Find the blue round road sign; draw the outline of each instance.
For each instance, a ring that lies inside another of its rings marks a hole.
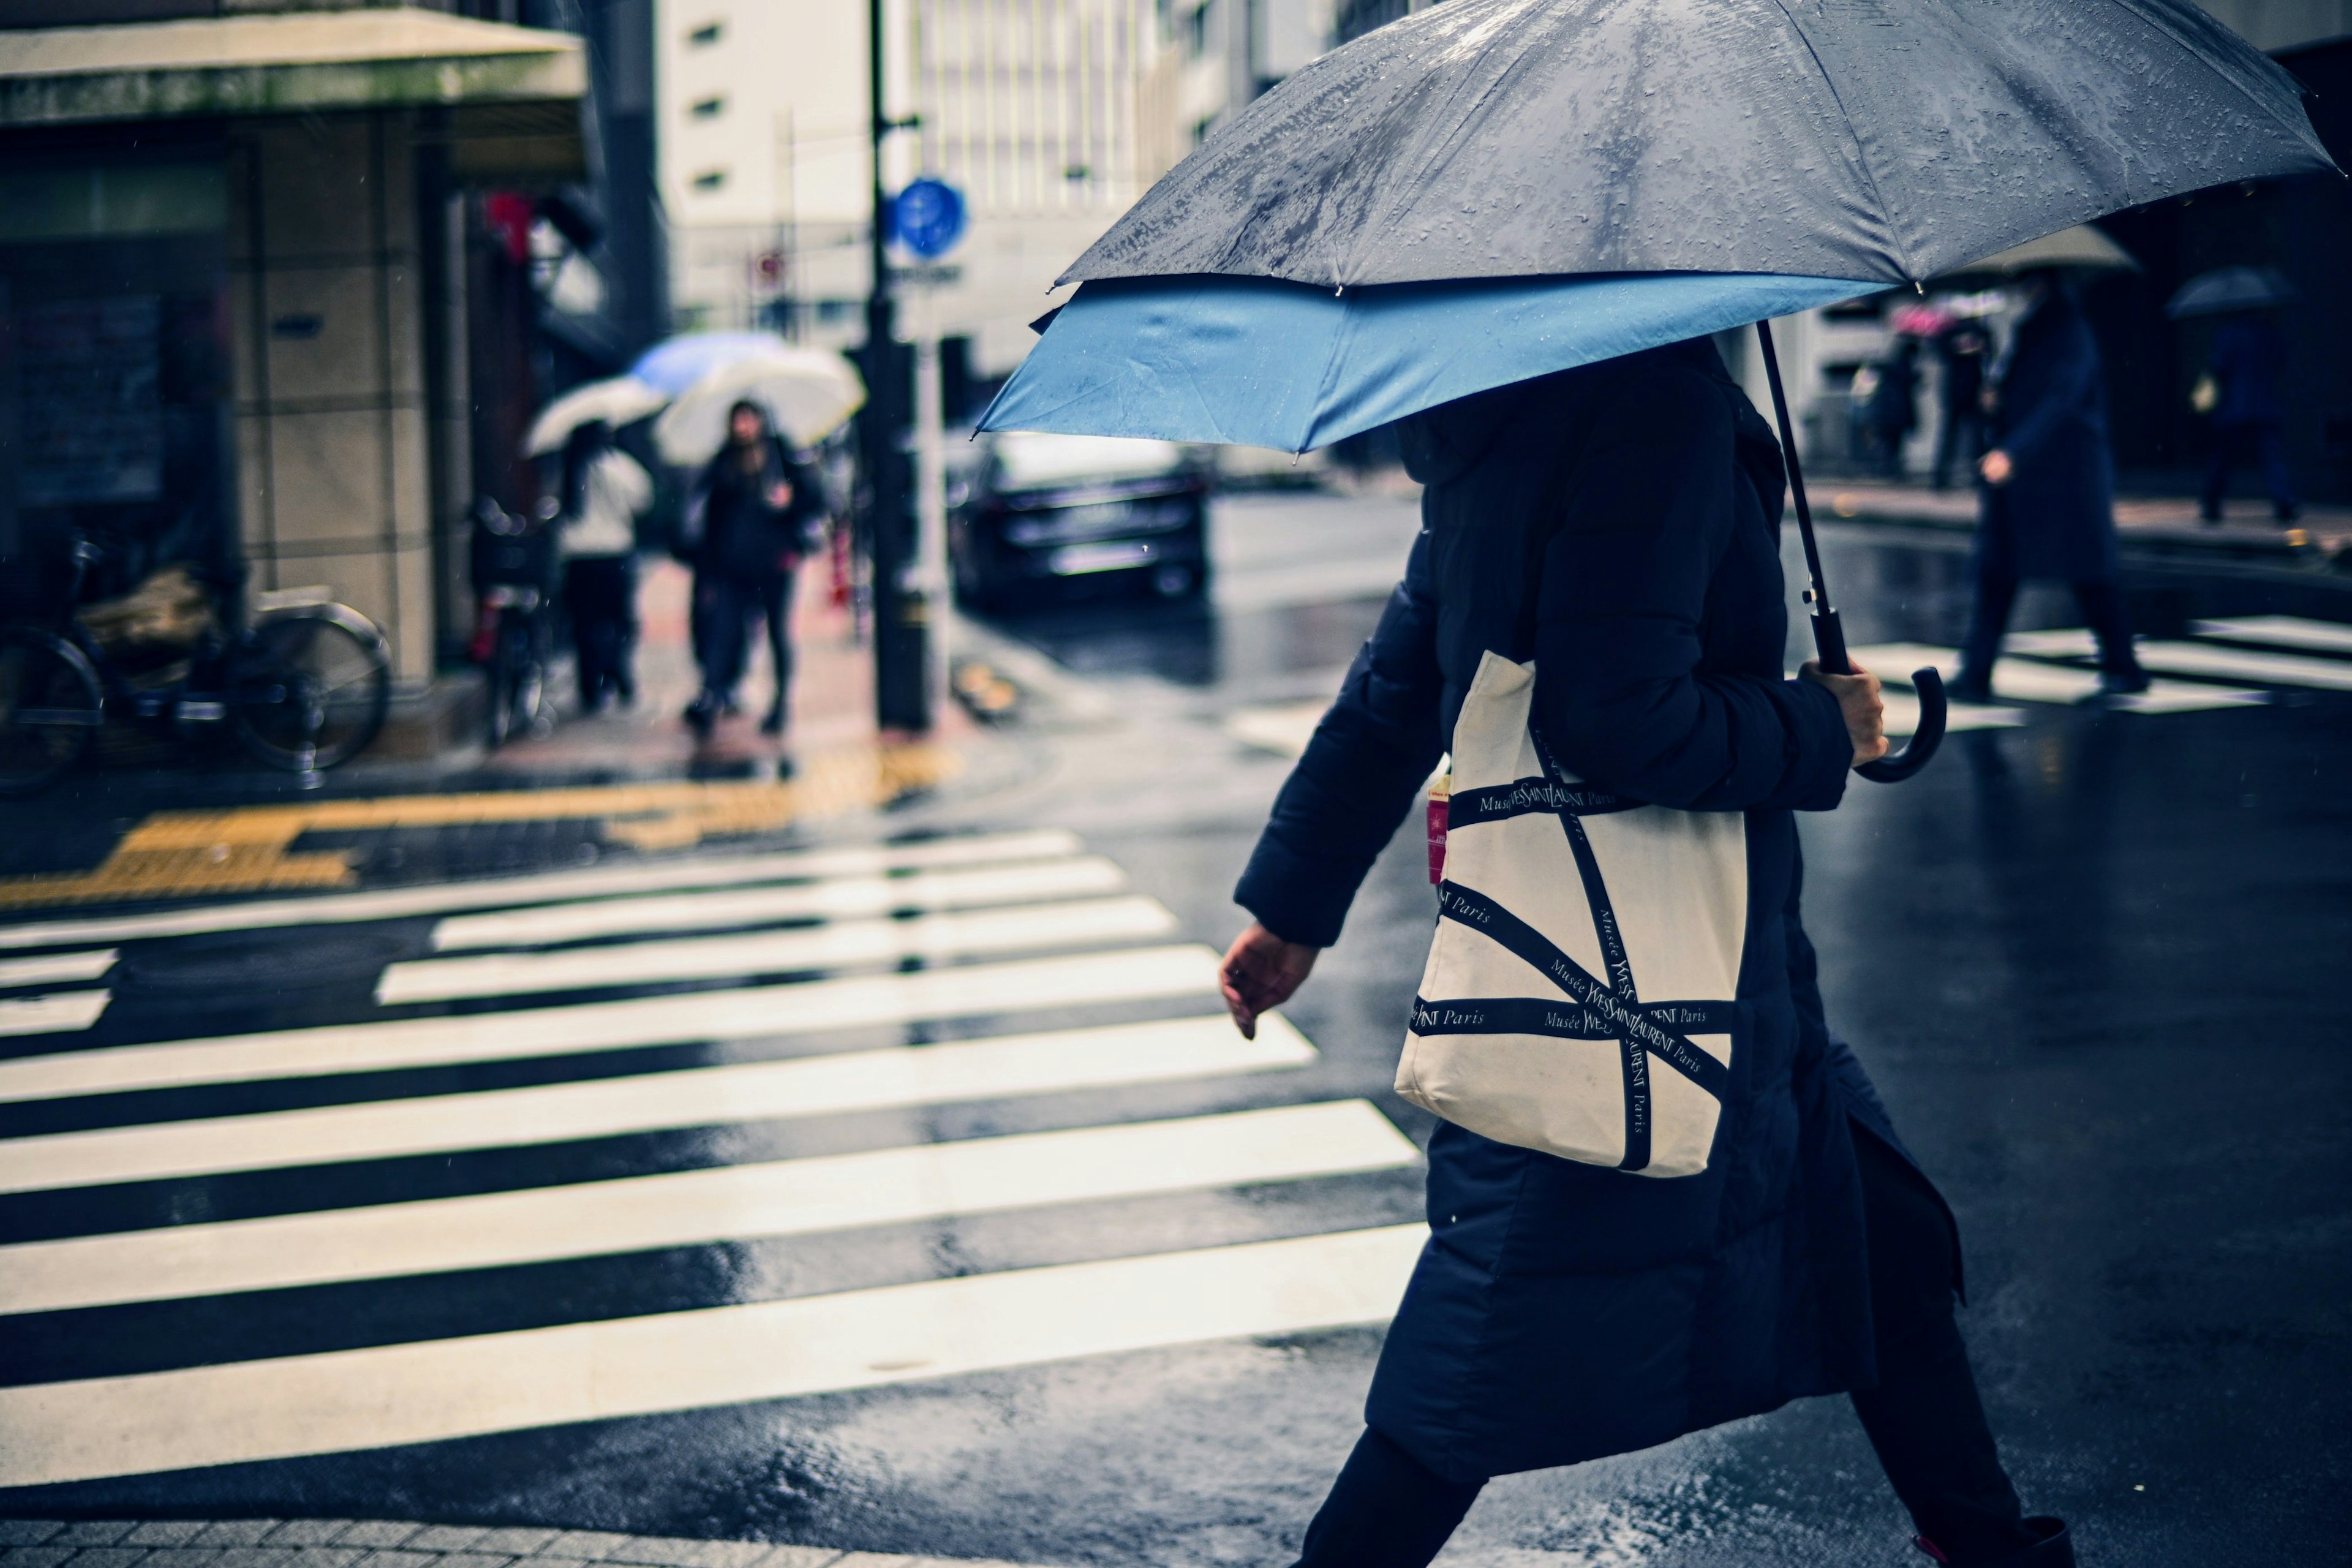
[[[961,194],[945,182],[927,176],[908,183],[891,203],[891,226],[895,241],[918,257],[927,260],[942,256],[959,241],[965,228],[966,210]]]

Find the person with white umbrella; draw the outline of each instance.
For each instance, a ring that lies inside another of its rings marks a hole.
[[[582,712],[593,714],[611,698],[625,707],[634,703],[635,692],[632,659],[635,634],[634,564],[637,520],[654,501],[654,486],[643,467],[614,444],[610,425],[593,418],[572,429],[563,446],[558,551],[564,568],[562,593],[573,639]]]

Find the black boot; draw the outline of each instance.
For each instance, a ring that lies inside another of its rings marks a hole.
[[[2074,1568],[2075,1560],[2068,1528],[2064,1521],[2050,1516],[2036,1516],[2023,1520],[2024,1528],[2038,1537],[2034,1543],[2021,1551],[1997,1559],[1960,1563],[1924,1536],[1915,1538],[1915,1545],[1934,1561],[1956,1568]]]

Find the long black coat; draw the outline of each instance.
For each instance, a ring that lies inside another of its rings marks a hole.
[[[1750,902],[1738,993],[1755,1021],[1735,1042],[1730,1086],[1707,1172],[1681,1179],[1652,1179],[1505,1145],[1442,1123],[1428,1151],[1431,1237],[1388,1336],[1366,1418],[1436,1471],[1461,1481],[1634,1449],[1805,1395],[1867,1384],[1875,1375],[1850,1116],[1895,1142],[1867,1078],[1825,1026],[1798,904],[1801,870],[1793,813],[1839,803],[1852,751],[1836,701],[1821,687],[1782,679],[1786,623],[1777,542],[1783,475],[1770,433],[1701,341],[1486,393],[1414,418],[1405,434],[1408,466],[1424,482],[1423,525],[1403,580],[1284,790],[1236,894],[1277,935],[1321,946],[1335,941],[1350,899],[1443,751],[1484,650],[1527,657],[1518,643],[1538,523],[1560,524],[1541,559],[1531,648],[1538,660],[1537,720],[1564,766],[1610,791],[1675,807],[1746,812]]]
[[[2120,574],[2119,553],[2113,517],[2113,468],[2102,369],[2094,336],[2071,292],[2056,285],[2020,326],[2013,353],[2000,383],[1992,446],[2008,452],[2015,466],[2013,477],[2003,487],[1980,486],[1979,570],[1998,578],[2058,578],[2073,581],[2114,581]]]

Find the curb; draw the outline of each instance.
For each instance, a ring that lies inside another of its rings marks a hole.
[[[667,1538],[530,1527],[484,1527],[368,1520],[79,1521],[0,1519],[0,1568],[1021,1568],[1000,1562],[883,1553],[768,1542]]]

